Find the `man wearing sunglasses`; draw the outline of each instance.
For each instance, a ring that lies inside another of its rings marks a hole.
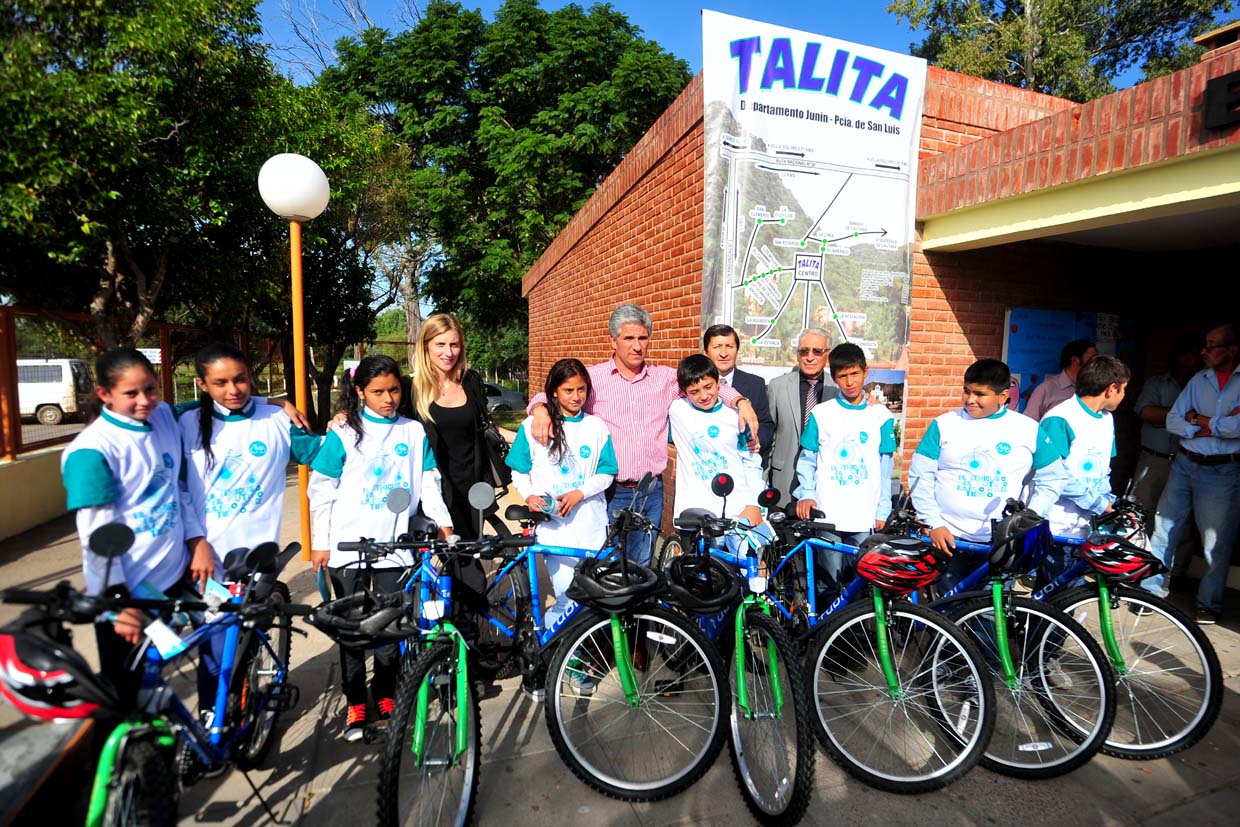
[[[799,336],[797,347],[797,367],[786,374],[771,379],[767,387],[771,416],[776,426],[770,460],[771,468],[771,485],[780,492],[780,506],[784,505],[792,499],[791,493],[795,485],[795,474],[801,433],[814,406],[837,396],[839,390],[831,383],[826,373],[829,345],[827,334],[819,329],[808,329]]]
[[[1170,568],[1174,552],[1191,516],[1195,517],[1202,539],[1207,569],[1198,589],[1196,621],[1203,625],[1216,623],[1221,615],[1230,559],[1240,531],[1240,375],[1240,345],[1235,324],[1223,324],[1208,331],[1201,353],[1206,367],[1189,380],[1165,418],[1167,431],[1182,438],[1165,487],[1158,503],[1150,550]],[[1167,595],[1166,574],[1146,579],[1141,585],[1156,595]]]

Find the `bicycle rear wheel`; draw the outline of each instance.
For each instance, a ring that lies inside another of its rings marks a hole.
[[[758,608],[749,608],[744,619],[745,631],[741,652],[748,710],[741,706],[734,644],[729,650],[731,656],[728,671],[732,687],[730,756],[740,790],[752,815],[762,824],[788,825],[797,823],[804,815],[812,794],[815,750],[809,711],[809,700],[798,653],[782,627]]]
[[[994,695],[982,656],[964,633],[941,615],[904,601],[891,601],[886,611],[895,692],[889,685],[878,652],[876,615],[873,603],[867,600],[840,611],[817,633],[809,652],[807,673],[819,742],[843,769],[870,786],[892,792],[913,793],[941,788],[958,779],[978,762],[994,727]]]
[[[458,661],[455,641],[443,640],[426,651],[402,677],[388,729],[379,774],[377,824],[381,827],[431,827],[438,825],[457,827],[474,823],[480,764],[480,709],[473,681],[465,681],[467,698],[458,696]],[[417,712],[418,694],[424,686],[428,694],[420,760],[415,751],[415,737],[419,719]],[[464,751],[457,750],[458,732],[464,736]],[[466,721],[458,715],[458,707],[464,707]]]
[[[948,615],[969,634],[982,652],[991,675],[996,697],[996,727],[981,761],[989,769],[1016,778],[1048,778],[1066,774],[1088,761],[1102,746],[1115,714],[1115,692],[1105,654],[1087,631],[1067,615],[1046,604],[1024,598],[1009,597],[1005,610],[1007,636],[1016,674],[1013,687],[1006,684],[996,639],[994,609],[990,598],[970,600],[948,610]]]
[[[715,648],[688,620],[663,608],[641,608],[620,617],[629,646],[637,652],[640,669],[635,669],[636,694],[631,703],[622,685],[613,642],[610,615],[590,610],[566,631],[548,672],[546,710],[548,729],[558,752],[573,772],[589,786],[612,797],[635,802],[663,799],[688,787],[708,770],[723,746],[725,706],[723,668]]]
[[[1141,590],[1121,587],[1110,592],[1115,606],[1111,611],[1114,632],[1126,672],[1113,674],[1118,689],[1116,718],[1102,749],[1103,754],[1126,759],[1147,760],[1170,756],[1194,745],[1209,731],[1221,709],[1223,684],[1219,659],[1207,636],[1185,614],[1164,600]],[[1078,621],[1096,640],[1103,641],[1096,586],[1074,589],[1054,599],[1053,604]]]

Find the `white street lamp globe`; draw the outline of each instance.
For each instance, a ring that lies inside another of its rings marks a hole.
[[[259,191],[264,202],[274,213],[288,220],[307,221],[317,217],[327,206],[330,195],[329,182],[323,170],[312,160],[299,154],[283,153],[269,158],[260,169],[258,180]]]

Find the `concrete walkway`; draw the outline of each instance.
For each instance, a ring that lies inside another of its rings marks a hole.
[[[1139,763],[1100,757],[1068,777],[1042,782],[1019,782],[978,769],[944,791],[920,796],[899,796],[875,791],[849,779],[821,752],[817,762],[815,796],[804,824],[965,825],[1164,825],[1174,827],[1235,824],[1240,803],[1240,595],[1231,592],[1225,623],[1207,629],[1223,664],[1225,695],[1221,717],[1209,735],[1195,747],[1170,759]],[[702,781],[676,798],[652,804],[627,804],[598,795],[578,781],[560,761],[548,736],[543,710],[521,694],[517,678],[499,683],[503,692],[482,702],[483,758],[478,806],[479,823],[486,825],[553,827],[560,825],[726,825],[736,827],[750,823],[725,753]],[[360,827],[373,822],[377,747],[344,743],[339,736],[344,717],[337,653],[326,637],[309,628],[309,637],[294,636],[292,680],[301,688],[301,706],[281,719],[278,743],[264,769],[250,774],[282,822],[309,827]],[[80,554],[71,518],[64,518],[0,544],[0,587],[42,588],[65,578],[80,583]],[[185,790],[181,802],[182,824],[245,825],[270,822],[241,773],[232,772]],[[318,602],[309,566],[295,561],[285,575],[296,601]],[[296,539],[296,496],[287,497],[285,541]],[[19,724],[11,708],[0,706],[0,740]],[[92,636],[84,629],[78,644],[89,657],[94,657]],[[13,609],[0,606],[0,622],[13,616]],[[0,795],[9,798],[21,792],[6,788]]]

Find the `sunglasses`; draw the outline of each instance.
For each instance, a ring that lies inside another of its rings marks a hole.
[[[797,352],[799,356],[804,357],[810,355],[811,353],[816,356],[823,356],[828,351],[824,348],[818,348],[802,347]]]

